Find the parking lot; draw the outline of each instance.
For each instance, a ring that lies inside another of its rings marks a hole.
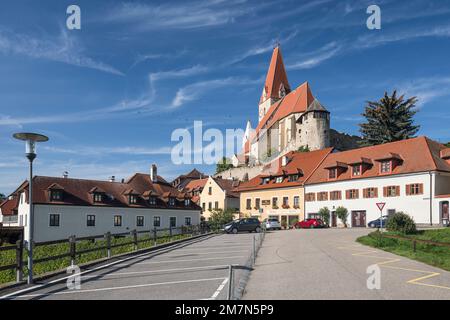
[[[87,269],[93,272],[82,273],[80,290],[69,290],[65,280],[42,287],[35,286],[32,290],[21,290],[12,295],[2,298],[13,299],[54,299],[75,300],[86,299],[90,300],[127,299],[149,299],[153,300],[164,299],[174,300],[183,299],[227,299],[228,265],[244,265],[251,255],[254,234],[245,233],[234,235],[225,234],[196,239],[154,252],[145,253],[126,261],[119,260],[116,264],[102,268],[94,267]]]

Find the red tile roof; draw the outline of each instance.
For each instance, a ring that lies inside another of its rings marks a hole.
[[[183,190],[183,191],[190,192],[197,190],[203,189],[205,185],[208,180],[208,178],[203,178],[205,179],[199,179],[190,181],[185,187]]]
[[[278,170],[270,175],[265,174],[259,175],[247,182],[243,182],[236,190],[238,192],[253,190],[258,190],[291,187],[303,185],[308,178],[327,156],[332,152],[333,148],[328,148],[326,149],[309,152],[291,152],[286,155],[289,160],[286,166],[282,167],[282,158],[276,159]],[[287,176],[298,174],[299,178],[295,181],[289,181]],[[276,183],[274,178],[279,176],[284,176],[282,183]],[[268,178],[272,179],[267,184],[261,184],[263,178]]]
[[[279,92],[282,84],[288,94],[290,91],[290,86],[287,78],[287,74],[285,68],[281,52],[281,50],[278,46],[274,49],[268,72],[266,78],[264,87],[266,94],[266,99],[264,99],[264,91],[260,99],[260,103],[269,98],[280,99]]]
[[[315,172],[311,176],[305,184],[312,184],[321,183],[329,181],[328,176],[329,172],[327,169],[334,167],[338,164],[349,165],[353,163],[355,159],[359,159],[364,158],[366,163],[365,170],[360,176],[352,177],[350,167],[339,175],[334,181],[338,181],[354,179],[361,179],[380,176],[379,169],[379,161],[386,159],[393,159],[402,160],[393,169],[391,175],[432,171],[443,171],[450,172],[450,164],[440,157],[441,150],[445,149],[445,146],[425,137],[418,137],[412,139],[346,151],[344,152],[331,153]]]
[[[1,203],[0,206],[0,210],[2,215],[7,216],[16,215],[19,202],[19,197],[15,196],[11,199],[8,199]]]

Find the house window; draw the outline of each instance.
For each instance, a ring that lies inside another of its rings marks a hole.
[[[400,187],[398,186],[389,186],[384,188],[384,196],[387,197],[395,197],[400,196]]]
[[[187,208],[187,206],[190,206],[190,199],[186,199],[184,200],[184,204]]]
[[[52,227],[59,227],[60,225],[60,214],[50,214],[49,219],[49,226]]]
[[[251,210],[251,199],[246,199],[246,208],[247,210]]]
[[[255,200],[255,207],[258,211],[260,208],[260,199],[258,198],[256,199]]]
[[[341,192],[342,191],[331,191],[330,194],[330,200],[341,200],[342,197]]]
[[[95,227],[96,221],[96,216],[94,215],[87,215],[87,226],[90,227]]]
[[[328,193],[326,192],[319,192],[317,195],[317,200],[320,201],[327,201],[328,199]]]
[[[208,205],[208,210],[211,211],[212,211],[212,202],[209,202]]]
[[[121,227],[122,225],[122,216],[118,215],[115,215],[114,218],[114,226],[117,227]]]
[[[50,201],[62,201],[62,191],[60,190],[51,190],[50,193]]]
[[[346,194],[346,198],[349,199],[358,199],[359,197],[359,190],[355,189],[351,189],[353,190],[347,190]]]
[[[390,160],[386,161],[382,161],[380,165],[380,172],[383,173],[390,173],[392,168],[392,164]]]
[[[289,207],[289,197],[283,197],[283,207]]]
[[[264,185],[269,183],[270,182],[270,178],[263,178],[262,181],[263,186]]]
[[[170,199],[169,197],[169,206],[175,206],[175,198],[171,197]]]
[[[334,169],[329,169],[329,179],[336,179],[337,177],[337,168],[332,168]]]
[[[378,197],[378,189],[373,187],[369,188],[364,189],[364,198],[374,198]]]
[[[172,228],[176,227],[176,217],[170,217],[170,228]]]
[[[362,165],[353,165],[352,168],[352,175],[355,176],[361,176],[361,171],[362,173],[361,166]]]
[[[139,227],[143,227],[144,225],[144,216],[137,216],[136,219],[136,226]]]
[[[208,194],[211,195],[212,195],[212,187],[209,187],[208,190]]]
[[[298,180],[299,178],[299,176],[297,175],[293,175],[289,176],[289,182],[294,182]]]
[[[217,201],[216,200],[214,206],[216,211],[217,210],[219,209],[219,202]]]
[[[191,224],[191,217],[185,217],[185,224],[186,226],[190,226]]]
[[[417,184],[411,184],[406,186],[407,195],[419,195],[423,194],[423,184],[419,184],[415,183]]]
[[[136,195],[129,195],[129,204],[135,204],[137,203],[137,199]]]
[[[315,193],[308,193],[306,194],[305,195],[305,201],[310,202],[316,201],[315,200]]]
[[[99,203],[103,201],[103,195],[100,193],[94,193],[94,202]]]
[[[150,197],[149,200],[149,204],[152,205],[156,205],[156,197]]]
[[[294,208],[299,208],[300,197],[298,196],[294,196],[293,202],[294,204]]]
[[[282,177],[277,177],[275,182],[278,183],[282,183],[283,181],[283,177],[281,176]]]
[[[277,202],[278,204],[278,199],[279,198],[275,197],[273,198],[272,199],[272,207],[274,208],[278,208]]]
[[[156,227],[160,227],[161,225],[161,217],[157,216],[154,216],[153,222],[153,226]]]

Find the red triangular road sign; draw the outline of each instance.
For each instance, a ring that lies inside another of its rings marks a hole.
[[[382,211],[386,203],[378,203],[376,204],[380,211]]]

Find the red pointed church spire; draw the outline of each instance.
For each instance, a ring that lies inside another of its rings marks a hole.
[[[263,89],[263,93],[261,97],[260,104],[270,98],[278,100],[291,91],[286,72],[279,44],[274,49],[269,68],[266,78],[265,84]]]

